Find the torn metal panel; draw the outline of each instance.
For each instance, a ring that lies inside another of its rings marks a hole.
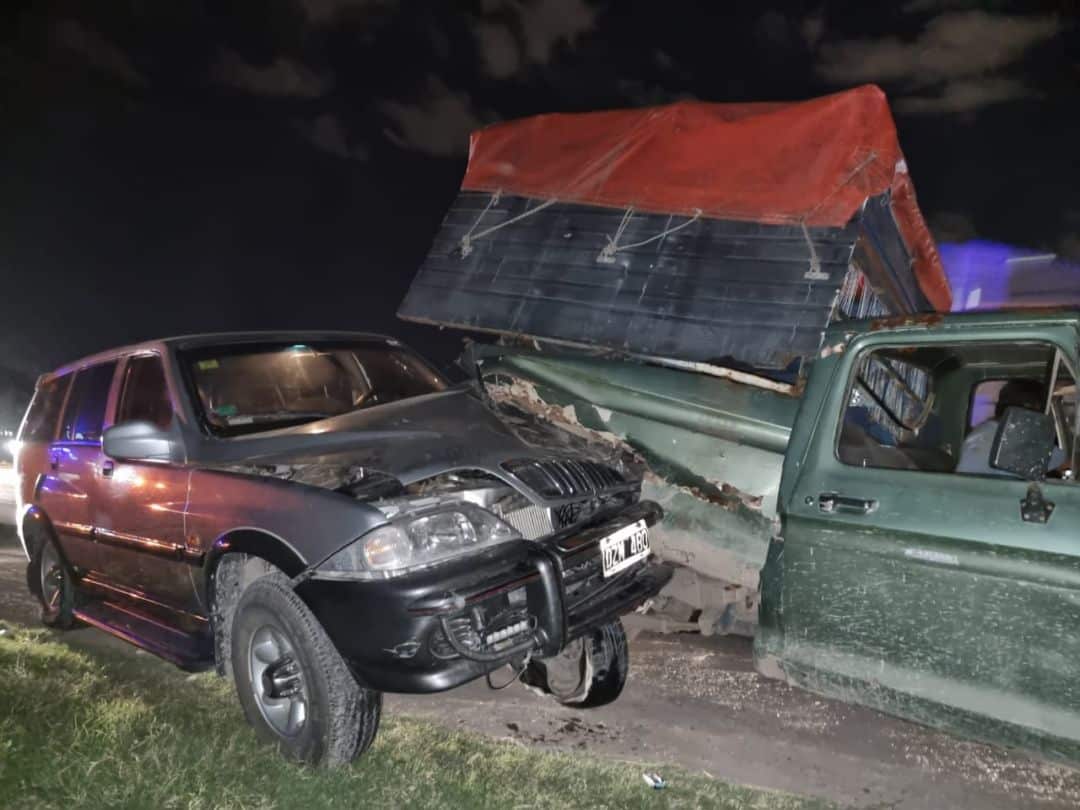
[[[641,496],[662,504],[666,519],[651,530],[653,548],[660,558],[685,566],[696,577],[694,586],[677,596],[700,610],[705,632],[747,632],[753,616],[759,574],[775,524],[777,491],[789,427],[798,401],[777,393],[683,371],[569,355],[557,356],[477,346],[474,358],[485,380],[488,393],[498,406],[521,408],[593,446],[633,455],[644,468]]]
[[[505,368],[508,377],[531,381],[534,385],[564,392],[560,401],[576,406],[578,419],[588,426],[589,417],[596,416],[596,429],[619,435],[618,431],[604,419],[606,414],[621,414],[711,437],[728,440],[742,446],[782,455],[785,451],[799,400],[777,393],[710,376],[642,364],[588,357],[581,354],[555,355],[496,347],[478,347],[475,354],[482,373],[489,378]],[[737,466],[727,461],[722,469],[732,470]],[[722,481],[706,472],[702,476]]]

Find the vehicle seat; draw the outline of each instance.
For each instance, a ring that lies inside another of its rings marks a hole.
[[[882,445],[869,436],[863,428],[849,420],[845,420],[841,431],[838,454],[841,461],[849,465],[881,468],[918,470],[919,466],[900,448]]]

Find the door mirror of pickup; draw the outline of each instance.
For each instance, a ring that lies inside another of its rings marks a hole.
[[[1053,420],[1049,415],[1020,407],[1008,407],[1000,420],[990,452],[990,464],[992,468],[1008,472],[1030,481],[1039,481],[1045,478],[1055,443],[1055,430]]]
[[[182,444],[172,430],[162,428],[150,422],[144,421],[133,421],[122,423],[109,428],[103,433],[103,449],[106,456],[119,460],[144,461],[182,461],[184,456]]]

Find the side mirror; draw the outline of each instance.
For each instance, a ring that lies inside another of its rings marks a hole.
[[[103,433],[103,451],[108,457],[120,460],[145,461],[183,461],[184,455],[182,443],[172,430],[161,428],[153,423],[145,421],[133,421],[119,424],[109,428]]]
[[[990,466],[1031,481],[1040,481],[1045,478],[1055,443],[1055,429],[1053,419],[1049,415],[1018,407],[1008,407],[1001,419],[990,452]]]

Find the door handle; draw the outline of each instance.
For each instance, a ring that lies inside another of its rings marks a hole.
[[[102,463],[101,470],[101,475],[106,478],[110,478],[113,476],[114,468],[114,462],[110,460],[106,460]]]
[[[842,512],[852,514],[869,514],[877,508],[878,502],[873,499],[864,499],[845,496],[835,493],[823,493],[818,496],[818,507],[821,512],[830,514]]]

